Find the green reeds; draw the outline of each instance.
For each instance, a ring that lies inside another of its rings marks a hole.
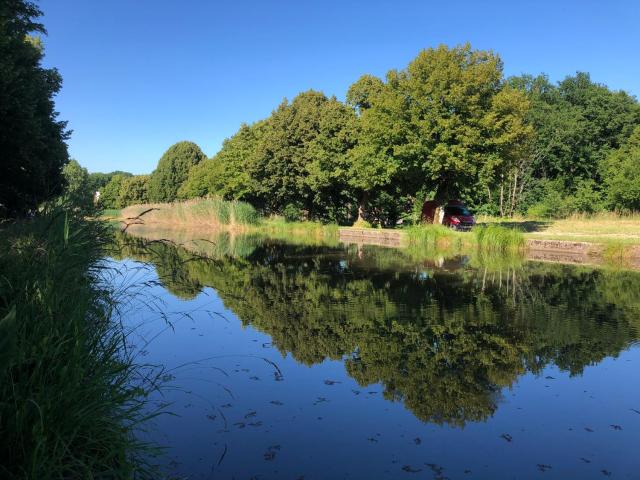
[[[122,211],[122,216],[125,220],[139,217],[142,222],[147,224],[184,225],[196,227],[239,226],[255,225],[259,222],[260,216],[253,206],[245,202],[224,200],[218,197],[208,198],[171,203],[136,205],[128,207]]]
[[[464,244],[466,240],[464,233],[457,232],[451,229],[441,225],[419,225],[410,227],[405,229],[406,241],[409,246],[425,246],[437,248],[442,248],[453,249],[458,248]]]
[[[144,399],[153,376],[135,363],[126,348],[123,328],[111,318],[118,299],[102,279],[107,267],[102,261],[103,247],[108,238],[108,231],[102,222],[87,220],[58,209],[24,222],[3,226],[0,235],[0,427],[2,442],[0,453],[0,479],[83,478],[135,478],[153,476],[144,463],[150,451],[135,439],[133,431],[139,428],[146,409]]]
[[[482,226],[478,226],[473,229],[473,234],[475,238],[475,242],[480,249],[485,251],[502,252],[518,252],[524,249],[525,245],[525,240],[522,232],[516,229],[504,227],[496,224]]]

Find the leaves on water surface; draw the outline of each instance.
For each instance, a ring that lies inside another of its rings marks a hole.
[[[441,480],[445,478],[447,478],[442,476],[444,469],[445,468],[434,463],[425,463],[425,465],[429,467],[432,471],[434,474],[436,479],[440,479]]]
[[[602,472],[601,473],[606,476],[611,476],[612,474],[613,473],[605,469],[604,469],[600,471]]]
[[[278,451],[281,449],[280,445],[274,445],[268,447],[266,452],[264,454],[264,459],[267,461],[273,461],[276,455],[276,451]]]
[[[541,464],[537,464],[537,468],[542,472],[546,472],[548,470],[552,469],[552,467],[551,465]]]
[[[591,460],[587,459],[588,458],[581,457],[580,460],[581,460],[585,463],[591,463]]]
[[[243,422],[237,422],[232,425],[236,426],[241,429],[245,428],[246,424]]]
[[[422,442],[421,438],[419,437],[415,437],[417,438],[413,438],[415,439],[413,440],[416,445],[420,445]]]
[[[259,381],[260,379],[260,378],[256,376],[252,376],[248,378],[252,379],[250,380]]]
[[[624,430],[623,429],[620,425],[612,424],[610,425],[612,429],[620,431],[620,430]]]
[[[588,432],[593,433],[594,431],[594,430],[588,427],[585,427],[584,430]]]
[[[320,403],[328,402],[328,400],[324,397],[317,397],[317,399],[314,403],[314,405],[316,405]]]
[[[414,468],[412,466],[408,465],[404,465],[402,468],[403,471],[410,473],[417,473],[422,471],[422,469]]]
[[[330,380],[326,379],[325,381],[324,379],[324,384],[327,385],[331,386],[333,385],[343,383],[339,381]]]
[[[285,404],[284,403],[280,401],[276,400],[272,400],[271,402],[270,400],[270,403],[277,406],[281,406]]]
[[[507,433],[503,433],[503,434],[499,436],[508,442],[512,442],[513,439],[511,435]]]
[[[249,426],[256,427],[262,426],[262,421],[258,421],[254,422],[248,423]]]
[[[257,412],[252,410],[243,416],[245,417],[243,418],[248,419],[256,416]]]

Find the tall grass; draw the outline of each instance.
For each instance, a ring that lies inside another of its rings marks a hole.
[[[404,229],[406,241],[409,246],[426,246],[436,248],[442,248],[453,249],[461,247],[467,241],[466,234],[458,232],[441,225],[418,225]]]
[[[485,226],[476,226],[471,233],[458,232],[441,225],[424,225],[410,227],[404,230],[406,243],[411,248],[424,247],[444,249],[452,253],[465,247],[477,246],[479,250],[487,252],[519,252],[525,248],[525,240],[521,231],[496,224],[492,224]]]
[[[473,233],[475,238],[475,242],[480,249],[485,251],[502,252],[517,252],[525,249],[525,240],[522,232],[516,229],[506,227],[496,224],[492,224],[484,226],[478,226],[474,228]]]
[[[317,240],[321,239],[338,241],[338,224],[323,224],[319,222],[308,221],[296,222],[288,222],[279,217],[275,217],[262,221],[259,225],[257,231],[271,237],[282,239],[289,239],[294,236]]]
[[[140,424],[143,414],[147,372],[137,365],[127,352],[122,329],[111,318],[117,301],[102,280],[105,267],[101,259],[108,233],[104,224],[75,217],[58,209],[26,222],[3,226],[0,232],[0,431],[2,446],[0,450],[0,479],[138,478],[153,475],[144,465],[148,452],[132,433]]]
[[[153,224],[176,225],[187,225],[199,227],[243,226],[258,224],[260,216],[253,206],[247,203],[238,201],[227,201],[217,197],[170,203],[135,205],[125,208],[121,214],[124,219],[130,219],[138,217],[145,212],[141,219],[144,223]]]

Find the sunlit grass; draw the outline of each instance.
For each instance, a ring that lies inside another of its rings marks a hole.
[[[227,201],[217,197],[201,199],[170,203],[134,205],[124,209],[121,214],[125,221],[138,217],[146,224],[185,225],[215,227],[226,227],[254,225],[258,223],[260,219],[258,212],[248,203],[236,201]]]

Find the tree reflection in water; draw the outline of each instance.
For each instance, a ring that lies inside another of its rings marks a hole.
[[[166,289],[182,299],[194,298],[205,286],[213,288],[240,320],[268,334],[282,354],[290,353],[297,361],[310,365],[328,359],[342,359],[348,372],[361,386],[382,383],[386,399],[400,401],[422,421],[461,426],[490,417],[497,409],[502,389],[511,386],[525,372],[539,373],[550,362],[574,375],[608,356],[615,356],[637,339],[640,328],[640,273],[528,262],[517,258],[453,257],[369,246],[299,245],[248,236],[224,235],[215,239],[186,242],[185,248],[169,242],[152,242],[131,236],[118,235],[118,255],[152,263]]]

